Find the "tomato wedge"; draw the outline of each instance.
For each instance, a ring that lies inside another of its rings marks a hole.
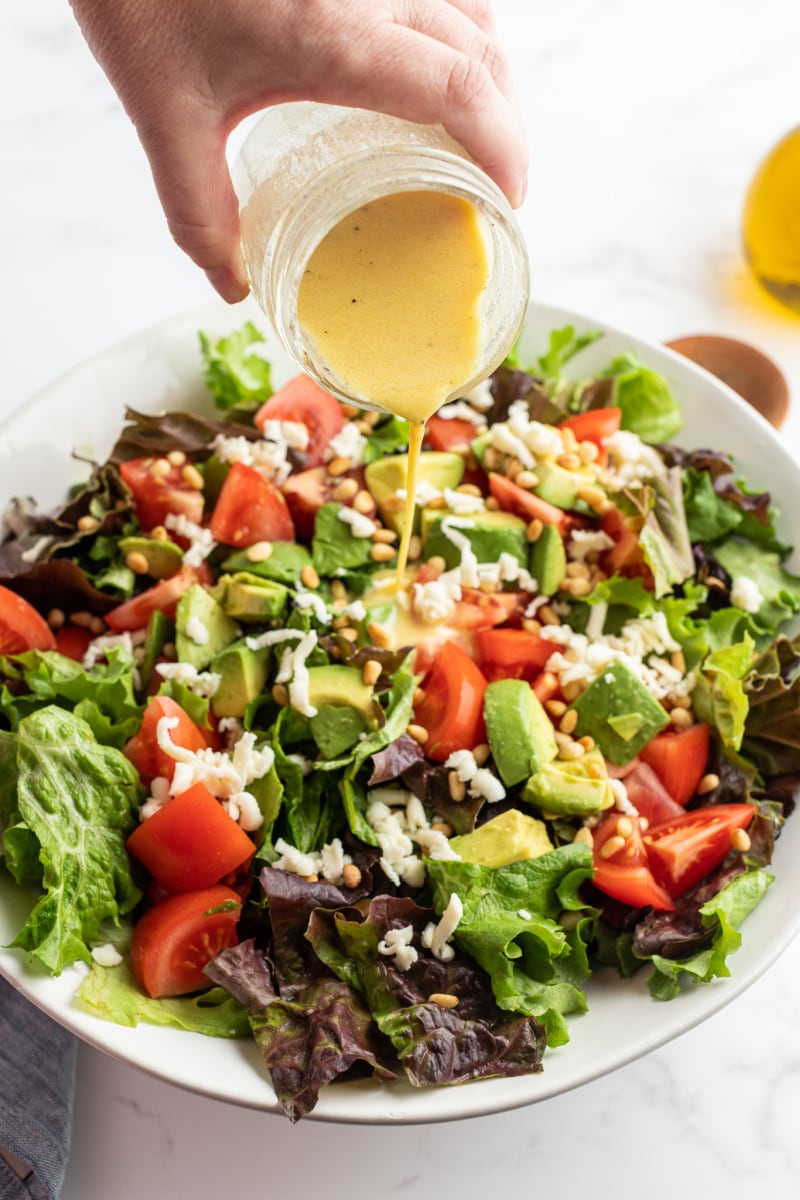
[[[174,575],[160,581],[138,595],[124,602],[105,615],[106,623],[113,632],[133,631],[145,627],[155,611],[161,612],[170,617],[174,616],[178,600],[183,593],[196,583],[208,584],[213,581],[209,568],[204,563],[200,568],[184,567]]]
[[[588,410],[570,417],[560,423],[559,429],[571,429],[578,441],[590,441],[602,448],[604,440],[620,430],[621,425],[622,411],[619,407],[606,407]]]
[[[261,406],[255,415],[254,421],[258,428],[263,430],[268,420],[295,422],[305,425],[309,434],[309,442],[305,452],[308,467],[322,465],[330,441],[344,426],[344,417],[339,401],[304,373],[300,374],[289,381]]]
[[[136,828],[126,841],[127,849],[167,891],[174,893],[196,890],[210,886],[248,863],[254,851],[253,842],[234,820],[225,812],[220,803],[202,783],[197,783],[186,791],[172,798],[155,813]]]
[[[476,635],[476,642],[478,661],[488,682],[505,678],[525,679],[532,682],[543,669],[555,648],[552,642],[521,629],[492,629],[479,631]]]
[[[53,631],[44,619],[32,605],[22,597],[10,589],[0,586],[0,654],[18,654],[32,649],[49,650],[56,648],[56,641]]]
[[[695,794],[697,787],[707,768],[710,745],[710,728],[707,722],[699,722],[680,732],[667,732],[658,734],[640,751],[639,758],[651,767],[678,806],[684,807]]]
[[[601,564],[606,572],[610,574],[618,573],[628,576],[642,576],[645,581],[652,578],[650,571],[645,562],[644,555],[639,539],[640,520],[626,516],[616,508],[612,508],[601,518],[600,527],[613,541],[614,545],[601,553]]]
[[[136,516],[143,529],[148,531],[159,525],[163,525],[168,514],[182,514],[197,525],[202,521],[204,504],[203,490],[188,485],[182,475],[182,467],[169,465],[166,461],[147,457],[131,459],[119,465],[120,475],[133,494]],[[156,461],[165,469],[168,465],[170,470],[154,468]]]
[[[645,818],[649,827],[662,823],[682,814],[683,810],[666,789],[651,766],[644,762],[637,761],[632,769],[623,779],[628,798],[638,812],[641,818]]]
[[[88,629],[67,623],[56,631],[55,637],[56,647],[59,653],[81,663],[89,645],[93,639],[93,635]]]
[[[483,714],[483,700],[487,682],[474,660],[454,641],[443,644],[430,671],[423,681],[424,699],[415,707],[415,721],[427,730],[428,736],[424,747],[426,756],[443,763],[452,752],[461,749],[471,749],[487,740]]]
[[[609,896],[635,908],[650,906],[659,911],[673,911],[675,906],[671,895],[654,877],[649,865],[647,852],[638,818],[614,811],[606,814],[594,830],[593,841],[594,872],[593,881],[597,888]]]
[[[170,739],[174,745],[195,752],[209,747],[209,739],[214,736],[212,731],[208,731],[208,737],[176,701],[167,696],[153,696],[147,704],[139,731],[124,745],[123,752],[137,769],[144,783],[148,784],[157,776],[171,780],[175,770],[175,760],[159,747],[157,739],[157,723],[164,717],[176,719],[179,724],[170,730]]]
[[[732,848],[732,834],[749,825],[756,810],[752,804],[729,804],[711,805],[689,811],[647,831],[644,840],[652,870],[673,897],[678,897],[693,887],[720,864]]]
[[[537,518],[547,525],[554,525],[562,536],[566,536],[575,523],[567,512],[544,500],[498,473],[489,473],[489,485],[491,494],[498,502],[502,510],[514,514],[529,522]]]
[[[526,594],[514,592],[485,593],[473,588],[462,587],[461,599],[455,603],[454,612],[448,620],[450,627],[455,630],[469,632],[489,629],[505,623],[517,611],[521,612],[528,599]]]
[[[426,443],[433,451],[449,451],[458,452],[468,450],[471,442],[475,437],[475,426],[471,421],[460,419],[449,419],[433,415],[426,424]]]
[[[202,969],[221,951],[237,944],[237,925],[241,908],[241,898],[235,891],[221,884],[202,890],[178,894],[159,901],[147,910],[134,928],[130,946],[132,968],[139,983],[152,998],[161,998],[182,995],[211,986]]]
[[[246,547],[260,541],[293,541],[295,534],[294,525],[285,499],[277,487],[257,470],[241,462],[232,465],[223,484],[211,517],[210,528],[215,540],[231,546]]]

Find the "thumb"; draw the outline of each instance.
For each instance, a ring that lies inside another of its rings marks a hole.
[[[195,109],[181,120],[147,131],[139,129],[139,135],[150,165],[156,189],[172,235],[178,246],[204,271],[215,290],[230,304],[241,300],[250,292],[240,246],[240,228],[238,203],[226,160],[226,135],[221,128],[209,124],[207,115]]]

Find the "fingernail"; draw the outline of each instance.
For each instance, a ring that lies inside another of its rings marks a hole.
[[[249,287],[246,281],[237,277],[229,267],[220,267],[207,269],[205,273],[210,283],[226,302],[232,304],[242,301],[249,293]]]

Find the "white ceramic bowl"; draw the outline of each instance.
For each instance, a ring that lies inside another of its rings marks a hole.
[[[645,985],[646,970],[629,982],[601,972],[588,985],[589,1013],[570,1019],[570,1044],[545,1054],[543,1073],[520,1078],[489,1080],[453,1088],[414,1089],[403,1085],[378,1085],[368,1081],[327,1087],[311,1118],[350,1123],[415,1123],[471,1117],[531,1104],[586,1083],[666,1043],[719,1010],[752,983],[788,945],[800,928],[800,874],[792,869],[800,853],[800,816],[789,821],[778,843],[775,864],[776,882],[743,927],[743,948],[730,959],[731,977],[691,991],[666,1004],[651,999]],[[250,318],[263,329],[266,320],[247,302],[232,309],[219,303],[164,322],[105,351],[50,385],[4,425],[0,439],[1,502],[17,495],[33,495],[42,506],[57,504],[86,469],[69,459],[71,449],[106,457],[121,426],[125,405],[150,412],[179,407],[212,410],[203,384],[197,330],[220,336]],[[549,330],[573,323],[578,331],[603,329],[605,335],[569,365],[580,378],[606,365],[615,354],[630,349],[666,376],[685,411],[685,429],[678,440],[687,447],[715,447],[735,456],[737,466],[753,487],[768,488],[785,515],[779,527],[785,541],[793,541],[788,519],[800,489],[800,469],[770,426],[716,379],[661,347],[566,310],[533,304],[521,343],[523,360],[530,361],[545,349]],[[144,1024],[132,1030],[108,1023],[77,1006],[75,996],[81,974],[74,968],[53,979],[18,952],[0,948],[0,973],[47,1013],[89,1043],[164,1080],[216,1098],[265,1111],[279,1111],[256,1045],[250,1041],[230,1042]],[[0,946],[7,946],[22,926],[32,901],[0,868]],[[271,338],[269,351],[277,384],[297,370]]]

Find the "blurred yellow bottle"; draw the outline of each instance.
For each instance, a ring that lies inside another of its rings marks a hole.
[[[764,288],[773,296],[796,311],[800,311],[800,126],[781,140],[762,162],[755,174],[746,197],[743,220],[744,247],[750,267]]]

